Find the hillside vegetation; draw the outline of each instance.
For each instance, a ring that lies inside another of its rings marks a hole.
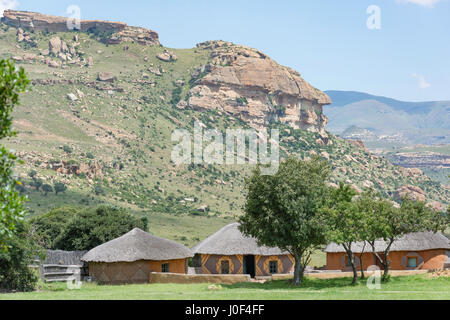
[[[22,96],[22,106],[18,107],[14,116],[14,124],[19,136],[8,141],[7,146],[15,150],[24,163],[18,167],[19,177],[30,200],[27,204],[29,216],[40,214],[60,205],[88,205],[109,204],[123,206],[135,214],[148,217],[150,231],[157,235],[179,240],[191,245],[234,219],[242,211],[244,178],[250,173],[251,166],[174,165],[171,161],[171,150],[176,143],[171,141],[171,134],[176,129],[183,128],[193,132],[194,121],[199,120],[208,128],[214,128],[225,132],[225,128],[249,128],[247,124],[236,118],[216,110],[195,111],[188,107],[177,108],[181,100],[187,101],[194,82],[205,75],[197,71],[212,59],[208,49],[168,49],[161,46],[147,46],[131,43],[108,45],[100,41],[93,34],[68,32],[64,33],[36,32],[30,34],[38,47],[16,42],[18,29],[0,24],[0,58],[14,58],[27,72],[33,83],[32,91]],[[426,199],[448,205],[449,190],[422,174],[392,165],[383,158],[372,155],[363,147],[329,134],[332,143],[323,144],[318,133],[294,129],[274,121],[272,127],[280,129],[282,158],[292,154],[305,158],[317,153],[331,162],[333,173],[330,183],[346,182],[361,190],[367,187],[374,187],[393,199],[397,198],[396,191],[403,186],[416,186],[426,194]],[[44,57],[40,55],[49,48],[49,40],[58,36],[70,46],[74,45],[78,57],[87,63],[61,63],[57,57]],[[68,188],[58,193],[43,190],[44,185],[55,186],[59,181]],[[114,78],[112,82],[98,81],[98,72],[111,72]],[[177,57],[166,63],[156,57],[167,50]],[[59,61],[60,66],[53,68],[42,60]]]

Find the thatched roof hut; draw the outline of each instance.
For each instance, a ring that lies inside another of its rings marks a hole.
[[[81,258],[87,262],[104,262],[108,263],[117,262],[132,262],[142,260],[160,261],[182,259],[193,257],[193,253],[186,247],[173,241],[157,237],[145,232],[137,227],[128,233],[120,237],[105,243],[91,250]]]
[[[450,249],[450,241],[447,237],[440,233],[424,232],[420,232],[416,233],[411,233],[404,236],[395,241],[391,248],[391,252],[402,251],[423,251],[437,249]],[[324,251],[328,253],[343,253],[345,250],[342,245],[338,245],[333,242],[326,247]],[[375,243],[375,248],[377,252],[383,252],[387,245],[387,243],[383,240],[377,240]],[[354,253],[361,253],[363,246],[363,242],[358,242],[351,246]],[[373,250],[367,243],[364,250],[365,252]]]
[[[192,251],[184,246],[173,241],[154,236],[137,228],[120,237],[105,243],[91,250],[82,257],[82,260],[89,263],[89,274],[93,280],[102,283],[114,284],[135,283],[147,283],[151,272],[179,273],[183,274],[187,273],[188,267],[188,258],[194,257]]]
[[[259,246],[255,238],[245,236],[238,229],[240,223],[233,223],[224,227],[209,237],[192,248],[192,250],[195,254],[193,261],[194,266],[203,273],[208,274],[248,274],[252,277],[259,276],[266,276],[276,273],[287,273],[291,272],[294,264],[292,257],[288,252],[284,252],[278,248],[272,248],[264,246]]]
[[[206,254],[229,255],[253,255],[268,256],[288,254],[287,252],[283,252],[278,248],[271,248],[263,246],[258,246],[257,241],[255,238],[244,236],[238,229],[240,223],[232,223],[222,228],[218,231],[193,247],[192,250],[195,254]]]

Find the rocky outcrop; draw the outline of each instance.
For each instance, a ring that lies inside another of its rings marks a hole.
[[[209,64],[200,68],[193,73],[193,78],[198,78],[190,92],[189,106],[197,110],[212,109],[219,109],[237,117],[246,122],[253,127],[262,127],[273,121],[279,121],[287,124],[294,128],[320,133],[325,143],[329,143],[325,128],[328,120],[323,113],[323,106],[331,103],[330,98],[324,93],[313,87],[302,78],[299,73],[291,69],[280,65],[258,50],[221,41],[211,41],[197,45],[198,50],[209,50],[211,54],[211,60]]]
[[[95,20],[80,20],[80,32],[91,32],[99,34],[105,34],[110,35],[104,40],[110,44],[115,44],[123,42],[135,42],[144,45],[159,45],[159,37],[156,32],[142,28],[127,26],[127,23]],[[69,31],[67,24],[68,18],[49,15],[45,15],[40,13],[21,11],[9,10],[5,10],[3,14],[2,22],[11,26],[30,30],[54,32],[65,32]]]
[[[160,45],[159,39],[159,35],[154,31],[143,28],[135,27],[128,27],[128,25],[125,29],[112,35],[107,42],[110,44],[117,44],[123,42],[139,43],[140,45],[156,46]]]
[[[156,55],[157,58],[162,61],[167,62],[176,61],[178,59],[176,55],[172,52],[165,49],[163,53]]]
[[[408,185],[407,186],[403,186],[395,191],[394,196],[395,200],[400,201],[404,199],[409,199],[415,201],[422,201],[422,202],[426,201],[426,196],[424,191],[420,188],[416,186]]]

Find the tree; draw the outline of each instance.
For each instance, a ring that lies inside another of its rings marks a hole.
[[[0,152],[0,202],[1,206],[0,219],[0,251],[7,249],[6,242],[13,237],[16,230],[16,226],[21,223],[24,215],[23,203],[26,199],[18,193],[15,187],[21,184],[13,176],[13,171],[17,157],[1,145]],[[27,78],[23,68],[16,69],[14,62],[7,60],[0,60],[0,139],[13,136],[17,133],[12,130],[12,114],[15,106],[19,104],[19,94],[25,92],[29,87],[30,82]]]
[[[53,192],[53,187],[49,184],[46,184],[42,185],[42,191],[43,191],[45,196],[47,196],[47,194]]]
[[[43,180],[38,178],[35,178],[32,183],[32,187],[33,186],[35,187],[37,191],[39,191],[43,184]]]
[[[305,269],[311,259],[311,254],[325,243],[325,229],[320,220],[319,211],[323,205],[328,191],[325,181],[330,171],[328,164],[317,156],[307,162],[290,157],[280,165],[279,171],[274,176],[263,176],[259,167],[254,170],[252,176],[246,180],[245,186],[247,195],[244,207],[244,215],[240,217],[240,231],[249,236],[255,237],[260,245],[272,247],[276,246],[292,254],[295,260],[293,285],[301,284]]]
[[[84,209],[80,207],[65,206],[65,207],[56,208],[46,213],[36,217],[30,218],[30,223],[33,231],[38,239],[42,247],[49,249],[57,250],[58,248],[55,244],[55,240],[63,231],[66,226],[78,213]]]
[[[6,290],[29,291],[34,290],[39,278],[36,273],[28,266],[32,263],[36,256],[43,258],[43,254],[40,250],[34,237],[30,227],[25,221],[21,221],[16,225],[16,229],[14,235],[6,240],[8,250],[0,251],[0,289]]]
[[[58,182],[54,184],[54,190],[57,196],[58,193],[65,192],[67,190],[67,186],[65,184],[61,182]]]
[[[96,208],[86,208],[74,215],[64,227],[60,234],[54,240],[54,247],[61,250],[73,251],[76,250],[89,250],[99,245],[123,235],[128,232],[137,227],[145,230],[144,220],[131,216],[126,210],[119,208],[105,206],[101,206]]]
[[[384,270],[382,279],[385,281],[389,280],[390,261],[389,256],[392,246],[396,240],[407,234],[416,232],[431,231],[435,232],[444,230],[448,224],[448,219],[422,202],[405,199],[402,203],[401,207],[396,207],[393,203],[378,196],[372,190],[362,195],[358,205],[360,210],[364,211],[366,232],[365,237],[372,249],[373,254]],[[384,240],[386,245],[383,250],[381,257],[375,246],[375,240]]]
[[[356,204],[352,200],[357,193],[348,185],[340,183],[339,188],[331,190],[327,206],[321,209],[322,219],[327,227],[327,240],[343,246],[347,254],[353,273],[352,285],[356,285],[358,276],[355,260],[355,256],[352,247],[355,243],[361,240],[364,219]]]
[[[28,176],[34,180],[37,174],[36,170],[31,170],[28,174]]]

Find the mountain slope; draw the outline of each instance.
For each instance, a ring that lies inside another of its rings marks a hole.
[[[445,101],[439,102],[405,102],[383,97],[375,96],[359,92],[337,91],[326,91],[331,98],[333,102],[330,106],[325,107],[324,112],[329,119],[328,129],[333,133],[340,134],[350,127],[354,126],[371,131],[375,135],[363,136],[358,137],[365,142],[381,142],[403,144],[441,144],[450,143],[450,102]]]
[[[111,44],[97,33],[28,31],[2,24],[0,28],[0,58],[14,58],[27,72],[33,83],[33,90],[22,96],[22,104],[14,114],[14,124],[20,135],[6,143],[26,162],[17,169],[30,200],[28,204],[30,216],[41,213],[53,206],[64,204],[90,205],[104,203],[125,206],[135,213],[148,216],[151,223],[169,226],[174,222],[161,222],[162,217],[179,217],[179,221],[197,217],[226,223],[224,216],[240,215],[244,199],[242,192],[244,179],[252,168],[248,165],[175,165],[171,160],[173,130],[182,128],[192,132],[194,121],[199,120],[208,128],[224,131],[228,128],[249,128],[256,125],[255,118],[246,115],[254,113],[264,124],[281,129],[281,156],[295,155],[305,158],[317,153],[330,161],[333,169],[332,184],[344,181],[359,189],[373,186],[395,200],[402,186],[417,186],[429,202],[448,203],[449,190],[420,173],[393,166],[384,159],[371,154],[362,147],[325,132],[326,119],[320,109],[328,102],[328,97],[308,84],[295,72],[274,62],[256,50],[218,41],[200,45],[192,49],[172,49],[130,41]],[[251,62],[270,65],[269,74],[278,76],[271,81],[251,78],[252,68],[239,68]],[[65,194],[44,194],[35,184],[40,179],[45,183],[63,182],[69,187]],[[216,99],[220,108],[199,108],[204,99]],[[61,44],[58,54],[50,53],[53,44]],[[35,46],[26,41],[17,41],[25,34]],[[233,84],[224,74],[236,74]],[[297,102],[304,106],[300,113],[295,113]],[[69,54],[63,50],[63,45],[74,50]],[[192,243],[198,234],[185,241]],[[225,92],[223,97],[212,92]],[[218,58],[227,57],[221,64]],[[275,93],[269,87],[278,88]],[[325,100],[314,101],[318,97]]]

